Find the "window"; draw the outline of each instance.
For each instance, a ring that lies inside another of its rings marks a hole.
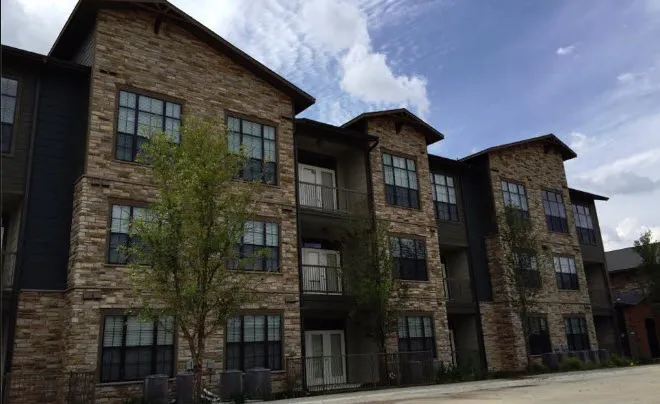
[[[447,176],[438,174],[431,174],[432,183],[433,199],[435,203],[436,218],[445,221],[458,221],[458,211],[456,199],[456,192],[454,184],[454,180],[451,176]]]
[[[266,368],[272,370],[282,370],[282,348],[281,315],[244,315],[244,316],[229,317],[227,329],[227,354],[226,366],[227,370],[241,370],[245,371],[255,368]]]
[[[564,203],[561,193],[550,191],[542,191],[542,197],[546,218],[547,225],[549,230],[556,232],[568,233],[568,225]]]
[[[589,207],[582,205],[577,205],[573,204],[573,211],[576,225],[576,229],[579,239],[581,243],[592,244],[596,244],[597,242]]]
[[[578,280],[574,257],[556,256],[554,259],[554,263],[556,274],[557,286],[559,289],[578,290]]]
[[[529,217],[529,214],[527,201],[525,187],[522,185],[506,181],[502,181],[501,184],[503,195],[504,203],[506,207],[511,207],[519,209],[521,213],[521,216],[526,218]]]
[[[566,317],[564,321],[568,350],[571,351],[590,350],[590,346],[587,328],[586,325],[586,321],[584,317]]]
[[[114,382],[144,379],[147,375],[158,374],[165,374],[172,377],[174,369],[174,330],[172,317],[168,317],[156,322],[142,322],[137,316],[115,315],[108,315],[104,317],[100,382]]]
[[[393,156],[387,153],[383,153],[384,178],[386,191],[386,199],[389,204],[398,206],[409,207],[419,209],[419,200],[418,185],[415,162],[413,160],[401,157]]]
[[[398,348],[399,352],[433,352],[434,358],[436,351],[434,335],[431,316],[407,316],[398,318]]]
[[[396,279],[424,281],[428,280],[427,274],[426,255],[425,245],[424,241],[416,239],[393,237],[391,240],[392,245],[393,267],[393,275]]]
[[[18,82],[14,80],[3,77],[1,79],[1,153],[9,153],[11,150],[13,138],[13,129],[16,105]]]
[[[520,276],[526,287],[531,288],[536,288],[540,287],[541,282],[539,270],[536,256],[528,252],[522,251],[515,253],[514,260],[517,266]]]
[[[146,96],[124,91],[119,91],[119,106],[117,128],[116,158],[125,161],[135,161],[142,146],[152,134],[163,131],[169,135],[175,143],[179,143],[180,137],[181,109],[180,104],[169,102]]]
[[[279,226],[277,223],[253,221],[248,221],[245,225],[245,230],[240,242],[237,247],[238,251],[238,257],[246,259],[247,263],[243,269],[247,270],[275,272],[279,271]],[[248,258],[255,257],[252,259]]]
[[[113,264],[125,264],[129,261],[129,257],[127,257],[126,252],[121,250],[123,245],[127,248],[140,241],[136,237],[130,235],[130,229],[135,220],[140,219],[144,219],[149,213],[149,209],[144,207],[138,207],[123,205],[112,205],[111,221],[110,238],[108,256],[108,263]]]
[[[240,152],[242,146],[248,158],[246,165],[240,174],[240,178],[249,181],[258,180],[268,184],[277,184],[277,162],[275,132],[275,128],[272,126],[265,125],[234,117],[228,117],[229,141],[229,147],[232,152]]]
[[[548,352],[552,352],[549,333],[546,318],[540,317],[529,317],[528,322],[530,355],[540,355]]]

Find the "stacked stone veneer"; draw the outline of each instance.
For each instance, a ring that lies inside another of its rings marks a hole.
[[[552,347],[558,348],[567,346],[563,318],[567,315],[583,315],[586,320],[592,349],[597,349],[597,341],[584,269],[572,211],[562,157],[556,149],[547,147],[540,142],[520,146],[497,150],[489,154],[490,179],[492,184],[494,205],[497,217],[504,216],[504,203],[500,184],[501,180],[509,180],[523,184],[526,190],[529,213],[535,229],[541,236],[541,242],[548,253],[574,256],[578,276],[579,290],[562,290],[557,288],[553,263],[540,269],[542,286],[538,299],[538,314],[547,316]],[[480,302],[485,349],[489,370],[513,370],[523,368],[526,364],[524,342],[521,322],[502,292],[504,286],[502,276],[496,272],[496,258],[501,247],[494,234],[486,240],[489,268],[493,286],[493,302]],[[562,193],[568,221],[569,234],[552,232],[547,228],[542,200],[542,190],[552,190]]]
[[[428,282],[409,281],[408,299],[401,308],[402,314],[423,314],[431,316],[434,321],[438,358],[447,361],[451,358],[444,292],[436,224],[430,182],[430,175],[426,141],[424,135],[409,124],[404,124],[397,133],[395,122],[392,117],[371,118],[367,124],[367,133],[379,137],[379,142],[370,155],[370,162],[372,174],[374,211],[377,219],[389,222],[389,230],[392,235],[406,236],[423,239],[426,243]],[[419,189],[420,209],[407,208],[388,204],[385,195],[385,186],[383,174],[382,156],[384,152],[414,160],[416,165]],[[388,340],[389,349],[396,351],[396,332]]]

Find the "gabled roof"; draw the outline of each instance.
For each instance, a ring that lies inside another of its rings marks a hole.
[[[558,149],[562,155],[564,161],[577,157],[577,154],[568,146],[553,134],[549,134],[523,140],[491,147],[463,158],[459,161],[464,161],[483,155],[513,147],[534,143],[543,143],[558,148]]]
[[[64,69],[86,72],[89,72],[89,67],[73,62],[59,59],[49,56],[5,45],[0,45],[2,55],[3,65],[13,60],[19,60],[30,63],[34,65],[44,65],[56,67]]]
[[[574,197],[576,198],[593,200],[608,201],[609,199],[608,197],[599,195],[576,189],[572,188],[569,188],[569,193],[572,199]]]
[[[407,123],[412,125],[425,135],[427,145],[444,139],[444,135],[435,129],[427,123],[405,108],[395,109],[363,113],[345,123],[340,127],[344,128],[348,128],[371,118],[391,116],[398,123]]]
[[[635,269],[642,264],[642,257],[631,247],[605,252],[605,256],[607,265],[608,272],[617,272]]]
[[[134,8],[152,11],[158,15],[154,20],[156,27],[162,19],[167,19],[181,25],[198,38],[279,90],[291,97],[293,101],[296,115],[316,102],[313,97],[227,41],[166,0],[80,0],[77,4],[51,49],[49,55],[68,60],[86,38],[86,34],[92,29],[99,9],[108,8]]]

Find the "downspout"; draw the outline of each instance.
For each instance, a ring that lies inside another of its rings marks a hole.
[[[24,195],[20,218],[19,237],[17,245],[16,260],[14,271],[14,283],[12,287],[12,292],[9,315],[10,315],[7,339],[7,348],[5,357],[4,376],[11,372],[11,367],[13,356],[15,332],[17,316],[20,287],[23,269],[23,256],[22,252],[25,239],[25,230],[26,224],[31,181],[32,170],[34,155],[37,120],[39,109],[39,103],[41,83],[41,69],[39,69],[36,84],[33,113],[31,125],[30,141],[29,146],[29,153],[26,170],[25,194]],[[43,58],[42,64],[46,64],[46,58]],[[3,380],[3,395],[5,386],[5,380]]]
[[[301,359],[300,364],[303,378],[303,383],[306,379],[305,341],[304,324],[304,317],[302,312],[303,290],[302,267],[302,243],[300,217],[299,190],[298,180],[299,176],[298,163],[298,141],[296,135],[295,111],[293,106],[292,108],[292,129],[294,148],[294,183],[295,189],[296,207],[295,211],[296,215],[296,224],[297,244],[296,248],[297,252],[297,259],[298,263],[297,268],[299,283],[298,306],[299,304],[300,326],[301,352]]]

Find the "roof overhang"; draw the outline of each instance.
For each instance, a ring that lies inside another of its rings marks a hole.
[[[425,137],[427,145],[440,141],[444,139],[444,135],[431,126],[423,120],[405,108],[401,108],[397,109],[371,112],[361,114],[345,123],[340,127],[345,128],[353,127],[371,118],[384,117],[390,117],[394,119],[396,125],[401,125],[405,123],[411,125],[421,132]]]
[[[510,148],[535,143],[541,143],[547,146],[556,148],[560,153],[564,161],[577,157],[577,154],[568,146],[553,134],[549,134],[540,136],[509,143],[488,148],[460,159],[460,161],[465,161],[482,155],[496,152]]]
[[[597,200],[604,201],[608,201],[610,197],[603,196],[572,188],[569,188],[569,193],[572,199],[574,197],[581,199]]]
[[[306,118],[299,118],[294,121],[296,125],[296,135],[305,134],[333,140],[344,141],[359,141],[364,142],[377,141],[378,137],[354,130],[336,126]]]
[[[128,8],[146,10],[154,13],[154,30],[158,29],[164,19],[181,25],[195,36],[243,67],[285,94],[291,97],[296,115],[313,104],[316,99],[230,43],[166,0],[80,0],[77,4],[51,49],[49,55],[63,59],[71,58],[95,23],[98,10],[103,9],[124,9]]]
[[[70,61],[64,60],[41,54],[5,45],[0,45],[2,52],[2,56],[3,64],[7,63],[13,60],[19,60],[24,63],[27,63],[34,66],[45,66],[83,72],[88,72],[91,68]]]

